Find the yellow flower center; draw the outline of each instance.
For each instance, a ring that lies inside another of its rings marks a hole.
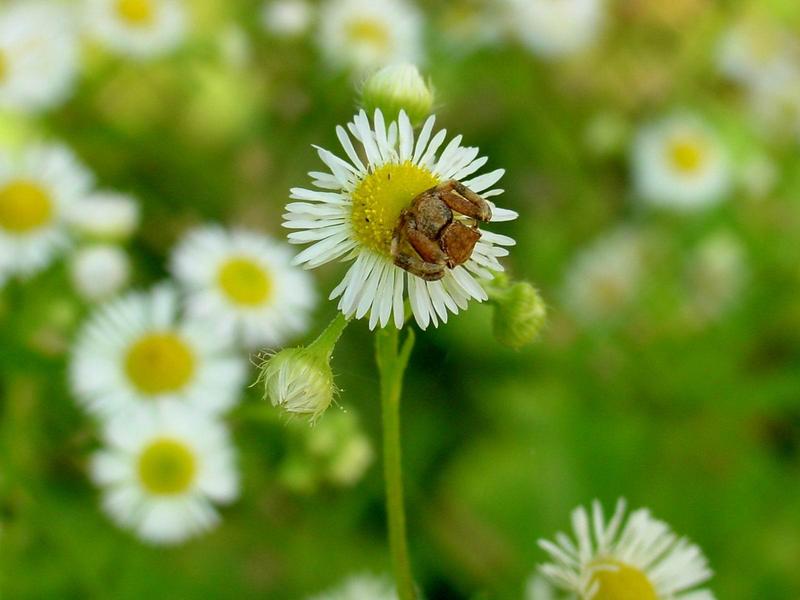
[[[10,232],[18,234],[24,234],[40,228],[50,222],[53,216],[53,204],[47,192],[34,182],[20,180],[12,182],[0,189],[0,227]]]
[[[608,569],[603,569],[596,571],[592,581],[598,585],[598,589],[592,600],[659,600],[653,585],[642,570],[617,561],[599,561],[595,566],[613,567]]]
[[[262,304],[269,298],[272,287],[272,283],[267,273],[260,265],[250,258],[231,258],[224,263],[219,270],[218,281],[220,287],[228,298],[234,303],[245,306],[254,306]]]
[[[184,387],[191,379],[195,371],[195,357],[193,351],[183,339],[173,332],[147,334],[132,344],[128,350],[125,363],[126,372],[131,382],[142,393],[152,395],[177,391]]]
[[[389,257],[393,233],[402,210],[410,206],[416,195],[437,185],[438,180],[429,170],[407,161],[403,163],[390,163],[382,166],[364,178],[352,193],[351,226],[355,237],[364,246]]]
[[[705,159],[706,150],[705,145],[701,139],[689,137],[678,137],[671,142],[668,149],[669,160],[675,169],[686,174],[692,174],[699,170],[702,166]]]
[[[390,47],[391,41],[391,36],[389,28],[386,23],[374,19],[363,18],[359,19],[355,19],[348,24],[346,32],[348,38],[354,43],[367,44],[384,51]]]
[[[138,459],[138,473],[141,484],[149,493],[161,495],[172,495],[184,493],[190,488],[195,478],[197,470],[196,460],[193,451],[181,441],[169,438],[161,438],[153,441],[143,450]]]
[[[116,10],[119,17],[128,24],[135,26],[144,26],[149,25],[154,21],[155,15],[155,11],[154,0],[117,0],[116,5]]]

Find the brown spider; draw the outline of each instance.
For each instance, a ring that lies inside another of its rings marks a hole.
[[[477,221],[487,222],[491,220],[491,207],[484,199],[456,180],[449,180],[419,194],[408,208],[401,213],[393,234],[391,250],[395,265],[427,281],[435,281],[444,277],[446,267],[452,269],[466,262],[471,257],[474,247],[481,236]],[[454,218],[454,211],[474,220],[471,225]]]

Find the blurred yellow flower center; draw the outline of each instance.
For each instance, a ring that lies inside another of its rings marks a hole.
[[[673,140],[669,146],[668,153],[670,161],[675,168],[679,171],[689,174],[696,172],[702,165],[704,159],[705,151],[704,145],[701,140],[687,137],[681,137]]]
[[[13,233],[22,234],[38,229],[51,221],[53,214],[53,204],[48,193],[35,183],[19,180],[8,184],[0,190],[0,227]]]
[[[599,570],[595,572],[592,582],[598,585],[597,593],[593,596],[592,600],[659,600],[652,583],[640,569],[613,560],[611,561],[601,561],[593,566],[609,567],[613,568]]]
[[[180,441],[168,438],[160,438],[150,443],[139,456],[138,465],[138,471],[140,482],[147,491],[153,494],[164,495],[180,494],[188,490],[194,481],[197,469],[195,457],[191,449]]]
[[[391,252],[391,242],[394,230],[402,210],[410,206],[415,197],[424,191],[438,184],[438,179],[428,170],[407,161],[399,164],[393,163],[384,165],[365,177],[352,193],[352,203],[351,224],[354,235],[361,244],[370,249],[389,256]]]
[[[272,282],[263,268],[252,259],[244,258],[233,258],[226,261],[219,270],[218,280],[221,288],[231,301],[239,305],[253,306],[263,304],[269,297],[272,286]]]
[[[145,335],[132,344],[127,353],[125,365],[127,375],[136,388],[143,393],[152,395],[177,391],[184,387],[191,379],[195,370],[195,357],[189,345],[175,333],[166,332]]]
[[[153,22],[155,15],[155,8],[152,0],[117,0],[116,5],[116,10],[119,17],[124,21],[131,25],[140,26],[148,25]]]
[[[361,43],[371,45],[381,50],[385,50],[389,48],[391,41],[390,31],[386,23],[372,19],[361,18],[351,21],[347,27],[347,36],[353,43]]]

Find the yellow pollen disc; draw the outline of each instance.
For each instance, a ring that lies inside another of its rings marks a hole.
[[[371,45],[380,50],[387,50],[391,44],[391,36],[387,23],[372,19],[355,19],[348,24],[346,32],[348,38],[355,43],[361,43]]]
[[[595,566],[617,567],[613,569],[604,569],[596,571],[592,581],[598,584],[598,592],[593,596],[593,600],[659,600],[653,585],[647,577],[640,569],[615,561],[599,561]]]
[[[34,182],[20,180],[9,183],[0,189],[0,228],[18,234],[24,234],[40,228],[50,222],[53,216],[53,204],[47,192]]]
[[[188,490],[194,481],[197,469],[194,453],[187,445],[180,441],[168,438],[161,438],[151,442],[141,453],[138,460],[138,473],[141,484],[149,493],[161,495],[173,495],[182,493]]]
[[[258,263],[248,258],[232,258],[223,263],[218,274],[218,283],[224,293],[233,303],[246,306],[254,306],[262,304],[269,298],[272,287],[272,283],[267,273]]]
[[[365,177],[358,185],[351,195],[352,201],[351,226],[355,237],[364,246],[389,257],[391,250],[391,242],[394,230],[402,210],[410,206],[415,197],[439,183],[438,179],[428,170],[408,162],[391,164],[384,165]]]
[[[138,26],[143,26],[151,24],[154,20],[155,14],[154,0],[116,0],[116,10],[119,17],[124,21],[131,25]]]
[[[128,378],[138,390],[145,394],[153,395],[177,391],[183,388],[191,379],[195,370],[195,357],[189,345],[175,333],[165,332],[147,334],[133,343],[127,351],[125,367]]]
[[[689,174],[693,173],[700,169],[704,161],[705,155],[705,149],[703,141],[695,138],[684,137],[682,138],[677,138],[670,143],[668,150],[669,160],[676,170]]]

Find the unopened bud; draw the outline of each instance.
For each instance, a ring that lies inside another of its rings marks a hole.
[[[374,113],[375,109],[380,109],[387,120],[393,120],[397,118],[401,110],[405,111],[414,127],[431,114],[434,101],[434,94],[431,86],[424,81],[416,66],[409,64],[399,64],[385,67],[372,74],[366,81],[362,90],[362,105],[369,115]]]
[[[546,305],[535,288],[529,282],[515,282],[504,289],[493,294],[492,299],[495,304],[493,327],[495,337],[503,344],[514,349],[519,349],[535,341],[539,334],[546,320]]]

